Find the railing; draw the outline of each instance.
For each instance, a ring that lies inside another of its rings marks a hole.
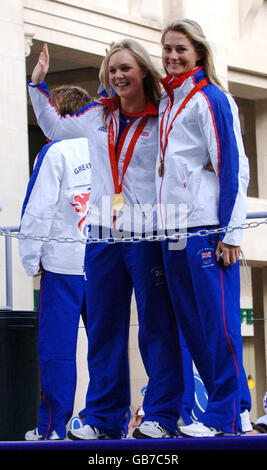
[[[5,260],[6,282],[6,306],[0,308],[0,310],[8,310],[12,311],[13,307],[13,289],[12,266],[12,239],[15,236],[10,234],[14,233],[19,232],[19,227],[15,226],[6,226],[4,227],[0,227],[1,234],[5,236]],[[247,219],[266,219],[263,223],[267,223],[267,216],[267,212],[251,212],[247,214]],[[257,224],[255,224],[251,224],[252,229],[253,228],[262,223]]]
[[[5,265],[6,279],[5,277],[6,283],[6,306],[0,308],[0,310],[13,310],[13,287],[12,264],[12,237],[8,233],[17,232],[19,231],[19,227],[7,226],[9,227],[0,227],[4,231],[8,232],[5,236]]]
[[[5,242],[5,246],[6,266],[6,300],[7,306],[6,304],[7,309],[8,309],[12,310],[13,306],[13,302],[12,293],[13,289],[12,272],[12,241],[10,237],[6,237]]]

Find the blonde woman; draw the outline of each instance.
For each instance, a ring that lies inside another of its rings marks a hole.
[[[124,416],[130,405],[130,392],[128,354],[128,343],[131,296],[134,287],[139,319],[139,340],[140,350],[149,380],[143,406],[150,438],[172,437],[177,431],[176,423],[179,416],[179,404],[183,387],[176,341],[176,328],[164,274],[161,247],[159,242],[140,241],[136,243],[124,242],[90,244],[86,246],[85,265],[87,306],[88,362],[90,380],[86,400],[85,420],[82,428],[68,433],[71,439],[97,439],[120,438]],[[49,58],[46,45],[32,74],[29,91],[39,125],[48,138],[60,138],[87,137],[92,168],[92,185],[90,199],[91,203],[89,237],[100,237],[113,239],[114,234],[119,237],[126,233],[143,236],[144,232],[154,233],[155,225],[153,211],[144,212],[144,206],[153,207],[156,202],[156,193],[154,169],[156,164],[158,135],[158,104],[161,92],[158,76],[146,51],[135,41],[126,40],[113,46],[105,59],[104,72],[106,87],[110,84],[115,92],[114,96],[91,104],[75,115],[60,118],[51,105],[47,89],[43,81],[48,68]],[[140,225],[136,230],[136,219]]]
[[[186,218],[187,230],[193,235],[201,229],[204,235],[209,228],[240,227],[246,217],[246,199],[249,176],[248,162],[243,146],[236,104],[220,83],[215,71],[211,48],[200,26],[190,19],[183,19],[168,25],[162,36],[162,60],[167,75],[162,81],[165,92],[160,104],[159,116],[160,145],[156,173],[156,181],[160,215],[160,229],[169,228],[170,222],[166,216],[168,204],[175,206],[175,227],[179,229],[179,204],[186,208]],[[242,230],[237,229],[217,234],[210,234],[205,236],[192,236],[187,239],[186,247],[170,251],[168,242],[163,242],[163,251],[165,272],[178,323],[209,396],[208,406],[200,422],[181,427],[181,435],[190,437],[217,436],[225,433],[236,434],[241,431],[240,408],[241,394],[240,385],[243,372],[240,315],[239,259]],[[211,161],[214,172],[206,171],[205,167]]]

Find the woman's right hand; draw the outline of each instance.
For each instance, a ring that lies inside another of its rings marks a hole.
[[[33,84],[33,85],[37,85],[41,83],[44,80],[49,68],[49,56],[48,47],[46,43],[45,43],[41,52],[39,56],[38,61],[32,73],[31,80]]]

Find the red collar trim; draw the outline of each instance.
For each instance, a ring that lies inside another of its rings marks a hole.
[[[101,98],[101,103],[108,107],[111,112],[115,111],[119,106],[119,99],[117,95],[114,95],[114,96],[106,98]]]
[[[194,75],[202,69],[203,69],[203,66],[200,66],[196,68],[185,74],[178,77],[176,77],[172,75],[168,75],[161,80],[161,82],[165,90],[168,94],[172,94],[173,90],[181,86],[185,80],[189,77]]]
[[[157,106],[153,104],[149,99],[146,104],[145,108],[142,112],[137,114],[133,113],[128,113],[122,110],[122,113],[125,114],[137,116],[152,115],[157,116],[158,114],[158,110]],[[107,98],[103,98],[101,99],[101,103],[108,107],[111,112],[113,112],[120,107],[120,102],[119,98],[116,94],[115,96]]]

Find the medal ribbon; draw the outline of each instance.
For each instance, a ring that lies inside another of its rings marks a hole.
[[[161,160],[161,162],[164,161],[166,148],[167,147],[168,137],[172,129],[173,125],[173,123],[177,117],[185,107],[192,97],[201,89],[209,83],[209,81],[205,78],[195,85],[195,86],[191,91],[186,97],[180,106],[178,110],[172,120],[169,126],[168,128],[168,126],[169,116],[165,127],[165,134],[164,145],[162,141],[163,131],[163,125],[165,114],[168,108],[169,108],[169,103],[166,107],[160,124],[160,146],[162,155]]]
[[[124,177],[132,157],[133,153],[136,143],[146,124],[150,116],[144,116],[140,121],[132,137],[127,150],[125,157],[121,179],[121,181],[119,184],[118,171],[118,160],[115,149],[115,145],[116,145],[114,137],[113,122],[112,117],[108,129],[108,137],[109,155],[111,168],[115,191],[115,194],[120,194],[122,191],[122,186]],[[134,121],[131,121],[128,129],[129,131],[130,126]]]

